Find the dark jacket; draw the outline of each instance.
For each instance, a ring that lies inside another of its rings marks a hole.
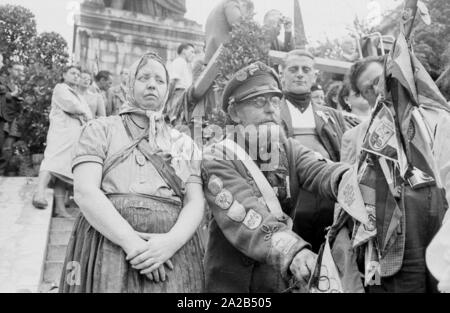
[[[287,224],[293,217],[300,187],[319,194],[326,199],[336,199],[339,182],[347,167],[341,164],[329,163],[319,159],[317,155],[308,149],[296,143],[293,139],[287,139],[282,145],[287,157],[291,198],[288,206],[282,207],[286,216],[278,219],[270,213],[253,179],[241,161],[237,160],[222,160],[213,146],[205,155],[202,165],[202,173],[205,196],[213,217],[210,222],[209,232],[210,234],[204,261],[206,280],[206,292],[234,293],[265,292],[281,292],[287,287],[286,282],[290,277],[289,267],[295,255],[303,248],[310,247],[308,243],[293,232]],[[231,192],[233,205],[229,208],[221,206],[220,194],[216,187],[219,180],[220,192]],[[249,228],[246,222],[250,216],[253,221],[254,228]],[[236,218],[239,206],[244,208],[240,218]],[[211,158],[216,155],[218,159]],[[216,181],[216,186],[211,185]]]
[[[17,97],[13,97],[10,93],[14,91],[15,87],[14,85],[1,78],[0,79],[0,121],[12,122],[15,118],[19,116],[22,108],[22,104],[21,99]]]
[[[278,37],[274,40],[271,43],[270,49],[273,50],[277,51],[288,52],[294,49],[292,32],[287,32],[285,31],[284,37],[284,41],[281,41]]]
[[[326,228],[332,225],[333,221],[335,201],[320,196],[305,189],[301,189],[299,201],[296,206],[296,215],[294,221],[294,231],[306,240],[311,243],[313,251],[317,253],[324,240],[326,233]],[[340,161],[340,150],[342,137],[345,130],[345,124],[343,116],[340,112],[328,107],[311,104],[314,112],[316,130],[320,141],[325,149],[328,153],[332,161],[336,162]],[[288,137],[293,137],[294,132],[291,115],[285,99],[281,105],[280,111],[281,123]],[[329,116],[328,121],[325,121],[324,116]]]

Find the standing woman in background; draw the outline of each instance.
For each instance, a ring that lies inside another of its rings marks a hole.
[[[54,89],[52,97],[51,109],[49,117],[50,123],[47,138],[47,142],[43,161],[41,165],[38,184],[36,192],[33,198],[33,204],[36,208],[45,209],[48,204],[45,198],[45,191],[51,180],[54,185],[55,215],[61,217],[68,217],[65,207],[65,197],[68,185],[73,184],[73,176],[71,172],[71,167],[73,148],[76,141],[80,133],[82,125],[92,118],[92,114],[87,104],[84,100],[77,92],[80,76],[80,70],[74,66],[69,66],[63,70],[63,83],[57,84]]]
[[[201,292],[204,284],[204,275],[202,263],[203,253],[197,232],[204,213],[204,202],[200,166],[201,154],[190,137],[177,131],[166,123],[162,113],[168,97],[169,76],[163,61],[155,53],[147,53],[130,68],[126,99],[121,114],[91,121],[83,130],[75,149],[73,163],[75,201],[79,205],[81,213],[76,222],[68,247],[60,285],[60,292],[71,293],[157,293],[161,292],[184,293]],[[71,264],[78,264],[80,276],[72,283]]]

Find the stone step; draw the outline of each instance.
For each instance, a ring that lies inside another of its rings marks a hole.
[[[44,284],[53,283],[59,285],[61,275],[63,267],[63,262],[47,262],[45,263],[44,272],[43,282]]]
[[[0,293],[29,292],[38,292],[43,275],[43,271],[46,258],[46,251],[49,239],[49,232],[51,221],[52,210],[48,209],[44,210],[38,210],[33,207],[32,202],[33,194],[36,192],[37,178],[15,177],[0,177]],[[50,190],[46,190],[45,196],[50,208],[53,206],[53,192]]]
[[[57,245],[67,245],[69,242],[72,232],[73,231],[51,231],[50,233],[48,246]]]
[[[50,230],[53,231],[71,231],[75,222],[75,218],[52,218],[52,221]]]
[[[50,262],[64,262],[66,254],[67,246],[66,244],[62,245],[48,245],[47,261]]]

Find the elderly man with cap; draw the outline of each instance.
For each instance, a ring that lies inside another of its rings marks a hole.
[[[340,161],[340,149],[342,137],[345,130],[345,121],[341,113],[329,107],[315,104],[312,98],[311,89],[316,79],[314,68],[315,64],[314,58],[309,52],[302,50],[294,50],[288,53],[283,65],[282,79],[284,95],[284,99],[280,107],[281,123],[289,138],[293,138],[302,145],[314,151],[323,159],[336,162]],[[301,202],[297,203],[296,216],[294,220],[294,230],[312,245],[312,251],[317,252],[324,241],[326,230],[333,223],[334,201],[323,197],[319,194],[302,189],[300,193]]]
[[[280,292],[287,290],[289,280],[306,285],[315,266],[316,256],[311,250],[310,244],[292,231],[292,220],[301,188],[320,195],[324,198],[335,201],[339,184],[348,167],[337,163],[327,162],[305,147],[298,144],[295,140],[286,138],[278,124],[279,116],[279,107],[282,95],[280,82],[275,72],[263,63],[257,62],[237,72],[228,83],[223,93],[223,107],[236,125],[227,127],[227,135],[226,139],[208,148],[204,153],[202,168],[205,196],[212,213],[209,229],[210,235],[204,261],[207,292]]]

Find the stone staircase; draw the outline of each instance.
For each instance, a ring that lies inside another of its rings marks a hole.
[[[0,293],[38,293],[41,285],[49,235],[52,213],[52,209],[38,210],[31,205],[32,197],[36,189],[37,178],[15,177],[0,177]],[[53,194],[52,190],[47,190],[45,195],[51,209],[53,205]]]
[[[56,292],[59,285],[68,243],[70,238],[75,220],[75,218],[62,218],[54,217],[51,222],[47,252],[44,268],[43,278],[41,288],[41,292]]]
[[[53,293],[58,292],[58,289],[65,259],[67,247],[71,236],[76,217],[80,213],[79,209],[72,199],[66,208],[66,212],[72,217],[69,218],[53,217],[51,221],[45,261],[42,280],[40,288],[40,292],[47,293]]]

